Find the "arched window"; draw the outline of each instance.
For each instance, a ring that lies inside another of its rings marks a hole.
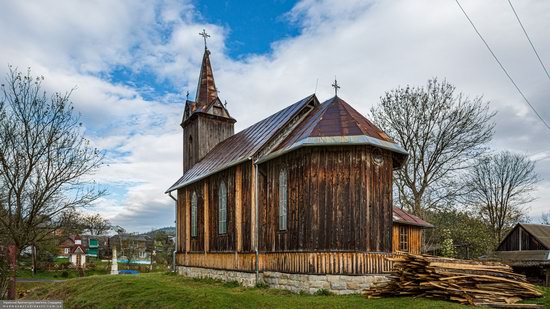
[[[195,192],[193,192],[191,200],[191,237],[196,237],[198,236],[197,217],[197,196]]]
[[[287,230],[287,208],[288,201],[287,178],[287,173],[286,168],[282,168],[279,175],[279,230]]]
[[[221,181],[219,188],[218,197],[219,198],[218,205],[218,230],[219,234],[223,234],[227,233],[227,189],[224,181]]]

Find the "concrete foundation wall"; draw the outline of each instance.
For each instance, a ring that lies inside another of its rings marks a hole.
[[[374,284],[388,281],[387,275],[363,275],[359,276],[339,275],[320,275],[292,274],[276,272],[263,272],[259,274],[259,279],[261,283],[265,284],[271,288],[275,288],[289,290],[296,293],[300,292],[304,292],[312,294],[323,289],[340,295],[361,293],[363,289],[370,287]],[[256,283],[256,277],[255,273],[211,269],[205,268],[178,266],[177,271],[179,275],[195,278],[211,278],[227,282],[230,281],[236,281],[246,287],[253,287]]]

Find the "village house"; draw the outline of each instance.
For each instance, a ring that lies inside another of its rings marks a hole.
[[[249,287],[261,281],[269,286],[313,293],[319,289],[328,289],[340,294],[357,292],[375,282],[386,280],[385,274],[391,270],[391,262],[385,259],[401,252],[421,253],[422,230],[432,225],[392,205],[392,172],[404,165],[408,155],[406,151],[339,96],[337,81],[333,85],[336,95],[322,103],[313,93],[234,135],[234,119],[218,96],[210,59],[210,51],[205,47],[195,101],[186,100],[181,124],[183,131],[183,176],[166,191],[177,201],[177,242],[176,263],[178,273],[191,276],[236,280]]]
[[[130,233],[122,233],[112,236],[110,239],[111,249],[116,246],[118,254],[118,261],[121,262],[131,264],[151,264],[151,256],[154,244],[154,240],[147,235],[134,234]]]
[[[84,268],[86,264],[86,259],[88,247],[87,245],[83,244],[82,239],[80,235],[74,235],[76,236],[69,237],[58,246],[59,252],[59,256],[57,257],[67,258],[70,263],[76,268]]]

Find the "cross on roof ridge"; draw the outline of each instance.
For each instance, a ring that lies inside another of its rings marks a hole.
[[[336,77],[335,80],[333,84],[332,85],[332,86],[335,90],[335,96],[337,96],[338,89],[342,88],[338,85]]]

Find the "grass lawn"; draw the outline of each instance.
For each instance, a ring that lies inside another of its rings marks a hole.
[[[28,294],[24,299],[41,299],[64,300],[66,306],[70,308],[184,308],[341,308],[441,308],[450,309],[467,307],[455,303],[418,298],[404,297],[395,297],[375,299],[368,299],[360,295],[342,296],[320,296],[293,294],[286,291],[263,288],[243,288],[234,284],[205,279],[193,279],[162,273],[151,273],[138,275],[99,276],[71,279],[61,283],[41,283]],[[547,297],[533,301],[536,303],[543,303],[550,306],[550,289],[545,289]]]
[[[75,278],[79,277],[78,271],[74,269],[60,270],[38,270],[34,276],[32,274],[30,269],[17,269],[17,278],[31,278],[42,279],[63,280],[71,278]],[[85,273],[86,276],[99,275],[108,274],[108,271],[100,270],[86,270]]]

